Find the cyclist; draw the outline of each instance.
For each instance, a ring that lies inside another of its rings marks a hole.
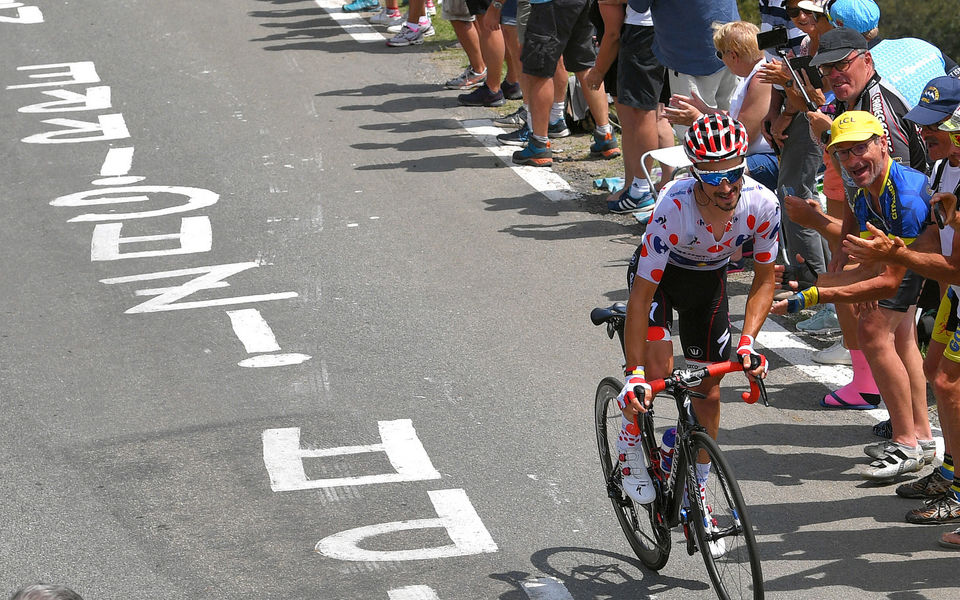
[[[772,304],[775,284],[774,263],[778,253],[779,205],[776,195],[744,174],[749,140],[744,126],[724,113],[702,115],[686,131],[683,147],[692,164],[694,177],[676,180],[663,189],[643,239],[631,260],[628,272],[629,300],[625,328],[626,382],[618,400],[623,417],[618,444],[624,491],[638,503],[649,503],[656,495],[639,449],[639,433],[634,422],[637,412],[645,412],[652,399],[645,375],[653,379],[669,375],[673,367],[673,347],[671,339],[672,309],[678,310],[679,337],[687,361],[709,363],[728,360],[730,352],[730,331],[726,278],[728,260],[746,241],[754,240],[754,278],[747,301],[743,330],[736,353],[748,368],[752,356],[758,356],[759,366],[748,372],[753,377],[765,377],[767,361],[753,349],[754,340]],[[714,439],[719,426],[720,377],[712,377],[694,389],[706,397],[693,400],[696,417]],[[701,496],[710,470],[709,461],[696,465]]]

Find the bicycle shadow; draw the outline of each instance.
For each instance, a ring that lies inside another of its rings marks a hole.
[[[705,582],[661,575],[647,569],[635,558],[611,551],[592,548],[562,546],[539,550],[531,556],[531,564],[539,572],[555,579],[564,587],[571,597],[580,600],[597,600],[615,598],[644,598],[673,589],[687,590],[691,592],[707,590],[711,587]],[[528,600],[533,597],[524,588],[524,584],[539,576],[521,571],[490,574],[490,578],[508,583],[516,588],[499,595],[499,600]]]

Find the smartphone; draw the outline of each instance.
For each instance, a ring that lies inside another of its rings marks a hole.
[[[823,84],[821,74],[818,68],[809,64],[811,61],[812,57],[808,56],[802,56],[789,59],[791,65],[795,71],[804,71],[811,85],[818,89],[823,89]]]
[[[788,46],[788,41],[787,28],[780,26],[767,31],[758,33],[757,38],[758,47],[762,50]]]

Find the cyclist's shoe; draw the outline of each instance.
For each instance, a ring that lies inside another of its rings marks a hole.
[[[514,152],[512,156],[513,163],[520,165],[525,165],[537,167],[552,167],[552,153],[549,140],[545,142],[540,142],[531,135],[528,140],[526,146],[521,150]]]
[[[923,465],[923,455],[919,446],[909,447],[894,443],[890,446],[886,447],[884,455],[870,463],[867,469],[861,474],[864,479],[875,481],[887,481],[903,474],[919,471]]]
[[[474,106],[495,107],[502,106],[505,102],[502,91],[492,92],[485,83],[472,91],[458,96],[458,103],[463,106]]]
[[[915,524],[942,524],[956,522],[960,521],[960,503],[952,493],[948,492],[940,497],[927,500],[922,507],[909,511],[905,517],[907,522]]]
[[[886,441],[882,441],[866,445],[863,449],[866,455],[874,459],[880,459],[888,451],[890,446],[895,446],[894,442]],[[936,442],[933,440],[922,440],[917,442],[923,454],[923,460],[925,464],[931,464],[936,454]]]
[[[527,144],[531,131],[528,125],[525,122],[520,128],[514,131],[497,135],[497,140],[502,144],[506,145],[523,146]]]
[[[479,73],[475,72],[469,65],[460,75],[446,82],[445,85],[446,89],[457,90],[468,90],[476,88],[486,83],[487,73],[486,69]]]
[[[426,35],[428,29],[432,29],[432,26],[422,24],[415,30],[410,27],[407,23],[404,23],[396,36],[387,40],[386,45],[393,47],[399,47],[422,44]]]
[[[383,8],[381,11],[369,19],[370,24],[390,26],[403,23],[403,17],[399,10],[395,10],[387,8]]]
[[[648,504],[656,498],[656,491],[648,469],[643,458],[641,446],[629,446],[618,441],[618,458],[621,466],[622,478],[622,487],[627,496],[637,503]]]
[[[726,547],[724,538],[719,538],[712,541],[708,541],[707,544],[713,558],[717,559],[726,554]],[[705,529],[708,534],[716,534],[719,530],[715,520],[712,515],[712,508],[706,504],[705,519]]]
[[[621,151],[616,137],[612,132],[601,134],[594,132],[593,136],[594,140],[590,147],[590,156],[606,159],[611,159],[621,156]]]
[[[952,481],[944,478],[939,468],[935,468],[931,473],[914,481],[902,484],[896,488],[896,494],[901,497],[913,499],[925,499],[938,498],[947,492],[951,488]]]
[[[548,124],[548,137],[552,139],[566,137],[570,135],[570,132],[567,126],[565,118],[562,117]]]
[[[354,0],[348,4],[347,4],[342,7],[343,12],[359,12],[372,10],[380,7],[379,0]]]
[[[652,207],[656,201],[656,196],[651,192],[646,192],[638,199],[632,198],[625,189],[615,201],[608,201],[607,205],[608,211],[618,214],[624,214],[643,210]]]
[[[888,439],[892,439],[892,425],[889,418],[884,421],[882,421],[874,425],[872,429],[874,435],[881,438]]]
[[[527,121],[527,112],[522,106],[514,112],[494,119],[494,123],[501,125],[519,127],[523,126]],[[505,97],[509,97],[505,93]]]

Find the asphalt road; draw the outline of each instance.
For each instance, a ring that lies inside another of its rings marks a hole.
[[[423,48],[398,49],[359,41],[310,0],[85,0],[0,2],[0,197],[4,206],[0,300],[0,453],[0,594],[37,580],[68,584],[89,599],[558,599],[715,598],[700,560],[677,550],[660,574],[645,571],[630,554],[604,495],[595,448],[591,403],[597,381],[620,370],[617,349],[587,318],[590,308],[625,298],[625,264],[637,241],[638,227],[584,210],[581,201],[552,201],[523,181],[463,128],[461,120],[490,116],[484,109],[461,109]],[[772,408],[740,404],[741,378],[726,381],[721,441],[740,478],[758,534],[770,598],[957,598],[956,556],[934,543],[943,527],[907,527],[901,516],[914,505],[858,478],[872,417],[816,408],[831,377],[818,375],[801,340],[777,332],[770,339]],[[747,284],[731,284],[739,315]]]

